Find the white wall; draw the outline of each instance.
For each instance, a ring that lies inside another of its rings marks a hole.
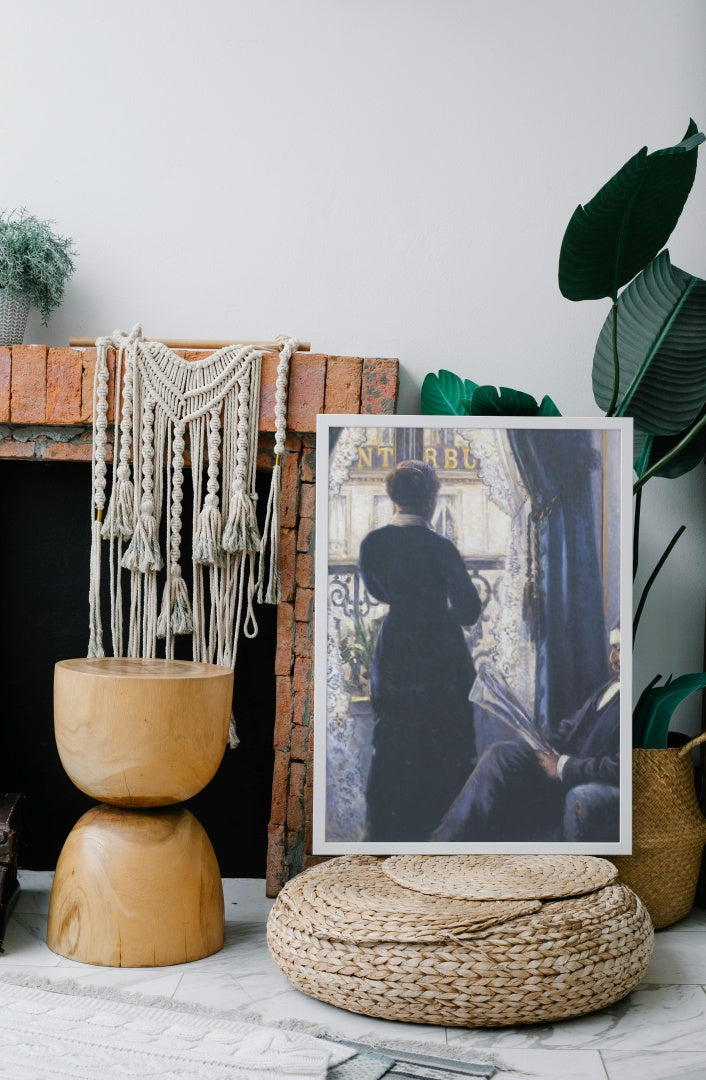
[[[207,0],[185,5],[162,1],[26,0],[3,6],[0,207],[26,206],[73,237],[80,252],[64,306],[45,329],[32,317],[26,340],[57,343],[142,322],[148,336],[269,337],[285,329],[312,341],[316,350],[402,359],[401,412],[416,412],[423,374],[444,365],[475,379],[551,394],[565,414],[597,414],[589,383],[593,346],[608,306],[603,301],[575,305],[561,298],[556,283],[558,252],[568,217],[642,144],[654,149],[680,140],[690,115],[706,126],[706,5],[700,0],[326,0]],[[636,686],[656,673],[701,670],[704,620],[704,467],[679,482],[653,481],[644,502],[645,567],[650,567],[679,523],[689,526],[647,609],[637,655]],[[702,163],[691,198],[669,246],[674,263],[706,277],[706,164]],[[693,702],[689,722],[698,725],[698,705]]]

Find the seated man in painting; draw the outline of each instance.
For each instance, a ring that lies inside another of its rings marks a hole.
[[[533,748],[523,741],[500,741],[487,748],[430,839],[435,842],[508,842],[569,840],[580,841],[613,841],[618,839],[620,716],[619,695],[620,631],[617,625],[610,634],[612,678],[589,698],[575,714],[561,721],[549,737],[551,748],[547,751]],[[590,808],[594,811],[600,824],[587,829],[585,820]],[[570,807],[564,807],[570,790],[574,795]]]

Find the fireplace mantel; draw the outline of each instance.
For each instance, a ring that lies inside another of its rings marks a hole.
[[[398,361],[394,359],[347,357],[301,352],[292,357],[288,404],[288,435],[282,476],[281,543],[282,601],[278,609],[275,666],[276,700],[273,783],[267,859],[267,893],[273,897],[289,878],[318,859],[311,854],[313,719],[313,649],[315,457],[315,420],[317,413],[394,414],[398,390]],[[42,461],[91,461],[93,378],[96,359],[96,348],[71,348],[24,345],[0,348],[0,458]],[[271,468],[277,353],[264,353],[259,425],[260,441],[259,465]],[[174,350],[187,359],[198,359],[208,354],[201,350]],[[108,362],[114,372],[115,357],[111,351]],[[112,457],[111,432],[109,428],[108,457]]]

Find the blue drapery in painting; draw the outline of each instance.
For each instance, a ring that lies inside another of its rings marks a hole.
[[[525,601],[525,616],[530,620],[536,637],[537,653],[535,709],[539,723],[550,726],[576,710],[609,676],[603,598],[603,585],[597,550],[592,487],[595,471],[601,460],[591,444],[591,431],[584,430],[513,429],[508,433],[519,470],[531,498],[532,545],[535,562],[533,580],[528,583]]]

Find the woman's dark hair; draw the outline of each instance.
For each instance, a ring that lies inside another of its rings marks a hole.
[[[386,477],[386,491],[395,505],[419,511],[426,510],[439,491],[440,482],[434,469],[430,464],[415,460],[409,460],[399,463]]]

